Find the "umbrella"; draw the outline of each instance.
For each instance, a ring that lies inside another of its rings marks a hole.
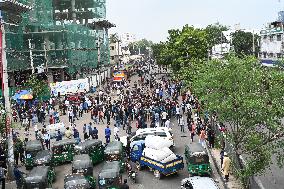
[[[26,100],[34,98],[33,97],[31,93],[29,92],[31,91],[25,90],[19,90],[21,91],[17,91],[17,92],[12,98],[15,100],[20,100],[21,99],[22,100]]]

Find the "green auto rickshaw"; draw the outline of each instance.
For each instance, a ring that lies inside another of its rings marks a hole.
[[[125,156],[122,142],[118,141],[114,141],[110,143],[109,143],[105,149],[104,152],[105,156],[105,160],[108,161],[119,161],[121,167],[120,167],[122,172],[124,171],[125,163]]]
[[[41,189],[52,188],[52,184],[54,180],[55,182],[55,172],[48,166],[36,166],[38,167],[34,167],[31,171],[24,179],[24,189]]]
[[[95,189],[96,187],[96,181],[93,177],[89,176],[85,176],[81,174],[72,174],[70,175],[66,175],[64,179],[64,189]]]
[[[89,154],[90,158],[91,158],[92,162],[94,165],[103,161],[104,159],[104,147],[102,143],[102,141],[98,140],[87,140],[75,146],[75,154],[79,155],[80,154]]]
[[[190,175],[210,176],[211,174],[211,170],[212,170],[210,165],[209,158],[208,154],[205,148],[199,143],[193,143],[189,145],[186,145],[185,148],[185,158],[187,165],[188,171]]]
[[[121,184],[122,184],[122,176],[120,168],[120,162],[116,161],[111,161],[113,162],[105,162],[105,163],[101,171],[98,176],[98,181],[99,189],[119,189]]]
[[[52,158],[54,165],[59,165],[63,164],[67,162],[72,162],[74,154],[74,147],[76,143],[76,140],[74,139],[63,139],[65,140],[57,141],[55,142],[52,148]]]
[[[52,154],[50,150],[41,150],[43,151],[39,151],[35,157],[34,160],[34,166],[38,166],[43,165],[53,167],[52,156]]]
[[[37,153],[43,150],[43,148],[42,143],[38,140],[34,140],[30,141],[27,141],[25,147],[25,163],[26,169],[31,169],[34,165],[34,158],[36,157]]]
[[[80,173],[86,176],[93,176],[93,165],[91,160],[89,156],[90,155],[84,154],[80,155],[75,155],[73,159],[72,166],[72,172],[73,174],[78,173]]]

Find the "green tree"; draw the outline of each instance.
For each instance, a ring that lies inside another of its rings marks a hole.
[[[280,119],[284,117],[284,102],[283,95],[284,91],[283,84],[284,72],[277,68],[263,68],[255,58],[246,56],[242,58],[231,55],[224,60],[211,60],[205,64],[193,63],[190,68],[184,68],[181,77],[185,80],[189,81],[192,90],[199,98],[203,102],[204,106],[210,113],[217,112],[219,120],[225,122],[228,126],[228,131],[226,135],[227,140],[232,144],[232,151],[237,154],[233,160],[240,165],[240,155],[246,158],[246,166],[242,167],[236,171],[239,177],[244,181],[250,176],[260,174],[272,163],[272,156],[276,156],[278,161],[279,165],[283,165],[284,127],[280,124]],[[194,72],[189,69],[194,69]]]
[[[153,42],[149,40],[145,39],[144,39],[137,41],[129,44],[129,47],[128,45],[131,54],[134,55],[138,55],[139,53],[139,48],[140,50],[140,54],[148,55],[149,53],[149,48],[151,48],[153,44]]]
[[[209,25],[205,28],[205,30],[207,34],[207,39],[209,44],[209,48],[212,49],[212,47],[218,44],[226,43],[228,42],[223,34],[223,31],[228,31],[229,29],[229,27],[222,25],[221,24],[217,22],[217,23]]]
[[[46,81],[38,79],[36,75],[31,75],[27,81],[25,82],[25,86],[31,89],[34,99],[35,98],[42,96],[46,92],[46,88],[48,88],[48,85]]]
[[[257,57],[258,54],[260,50],[260,48],[258,44],[258,42],[260,38],[259,36],[255,34],[254,36],[253,35],[251,32],[238,31],[234,33],[233,32],[232,38],[233,36],[232,42],[235,52],[238,56],[250,55],[254,55]],[[253,37],[255,37],[254,38],[255,52],[253,52]]]
[[[160,43],[160,45],[154,45],[153,50],[155,57],[162,58],[158,62],[161,64],[171,65],[172,69],[177,72],[183,67],[188,65],[192,60],[199,59],[205,59],[208,55],[208,47],[207,34],[205,30],[192,27],[192,26],[185,25],[181,30],[169,30],[169,35],[167,41],[164,43]]]

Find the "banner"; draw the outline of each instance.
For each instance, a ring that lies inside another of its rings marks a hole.
[[[88,80],[88,78],[84,79],[75,80],[59,82],[54,83],[50,83],[51,95],[56,96],[58,96],[58,93],[60,93],[60,95],[72,94],[82,92],[89,92],[90,88]]]

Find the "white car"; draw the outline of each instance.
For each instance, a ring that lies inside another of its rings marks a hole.
[[[219,189],[218,185],[216,184],[212,178],[207,177],[203,177],[195,176],[197,177],[192,177],[184,179],[181,182],[181,189]]]
[[[158,127],[156,128],[150,128],[138,129],[135,134],[135,135],[130,138],[130,143],[137,141],[145,141],[145,138],[150,135],[157,136],[158,136],[164,139],[171,141],[171,147],[173,147],[175,146],[174,142],[173,133],[172,135],[172,130],[165,127]],[[127,137],[125,136],[123,137],[121,137],[120,140],[123,144],[125,147],[127,143]]]

